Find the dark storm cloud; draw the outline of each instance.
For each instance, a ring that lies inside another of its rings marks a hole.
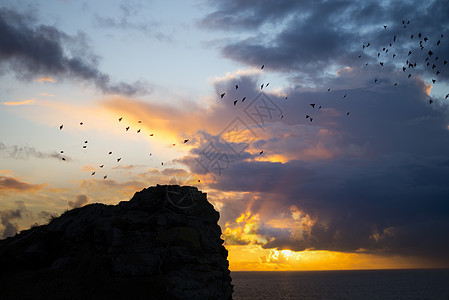
[[[17,209],[0,210],[0,222],[3,228],[0,228],[0,239],[3,239],[12,236],[18,232],[19,232],[19,227],[17,223],[13,223],[13,219],[21,219],[23,216],[23,214],[28,212],[23,201],[16,201]]]
[[[33,158],[50,159],[54,159],[61,160],[62,158],[61,154],[55,151],[50,153],[46,152],[42,152],[30,146],[21,146],[15,145],[11,146],[7,146],[0,141],[0,154],[9,158],[16,159],[25,159]],[[72,160],[69,156],[64,156],[65,161],[70,161]]]
[[[251,34],[243,39],[226,43],[221,49],[224,56],[248,65],[257,66],[264,64],[270,69],[292,73],[303,79],[308,77],[317,80],[325,76],[325,72],[334,66],[363,66],[367,63],[376,65],[381,61],[388,65],[398,68],[404,66],[407,59],[418,64],[412,71],[416,74],[431,76],[435,78],[448,80],[449,72],[442,67],[444,59],[449,60],[449,42],[446,41],[449,36],[449,24],[446,17],[449,7],[447,1],[422,2],[418,1],[392,1],[388,2],[368,1],[260,1],[256,3],[245,1],[229,1],[225,2],[213,1],[216,11],[205,17],[200,24],[206,28],[228,30],[235,34],[241,32]],[[423,43],[424,49],[420,50],[418,36],[419,31],[430,40]],[[424,61],[429,50],[434,52],[429,69]],[[403,28],[402,20],[411,21],[407,28]],[[372,45],[363,52],[361,47],[369,42]],[[442,43],[437,47],[436,43],[440,38]],[[393,38],[396,34],[397,42],[393,44]],[[381,51],[385,46],[390,52]],[[437,69],[442,73],[436,78]],[[414,40],[410,39],[411,33],[415,36]],[[435,61],[435,56],[439,56],[439,61]],[[434,62],[437,68],[431,69]],[[412,49],[412,56],[407,55]],[[382,53],[378,59],[377,53]],[[357,60],[359,54],[362,58]],[[384,23],[388,28],[383,28]],[[441,38],[442,33],[446,38]],[[394,52],[396,57],[392,58]]]
[[[19,78],[30,79],[39,76],[50,76],[74,78],[87,82],[93,82],[103,93],[132,95],[146,92],[142,83],[129,84],[124,82],[112,83],[108,75],[97,69],[98,57],[94,56],[90,51],[84,35],[80,33],[76,36],[70,36],[52,26],[38,25],[33,26],[33,19],[28,15],[21,14],[5,8],[0,8],[0,67],[4,70],[12,70]]]
[[[261,213],[261,222],[257,232],[269,241],[262,247],[297,250],[309,249],[419,256],[439,260],[448,266],[449,206],[449,122],[448,107],[441,98],[431,105],[426,94],[427,84],[418,78],[411,80],[390,70],[379,70],[379,83],[374,83],[372,74],[359,70],[342,70],[338,78],[329,80],[333,90],[310,89],[306,91],[292,91],[287,100],[270,93],[269,98],[283,109],[284,118],[255,130],[257,136],[239,156],[234,156],[227,169],[217,174],[211,187],[219,191],[248,192],[258,197],[250,204],[251,213]],[[300,239],[294,237],[290,229],[271,228],[265,221],[278,218],[278,212],[288,212],[293,205],[316,221]],[[196,174],[203,174],[207,172],[198,161],[204,153],[205,147],[202,143],[191,151],[191,156],[181,160]],[[202,131],[200,140],[211,142],[223,153],[231,154],[225,142],[217,136]],[[242,212],[235,212],[235,206],[245,209],[248,199],[242,205],[226,200],[220,213],[232,220]],[[286,163],[257,160],[271,155],[287,157]],[[236,79],[220,83],[218,90],[228,91],[227,85]],[[230,235],[230,243],[250,243]],[[306,113],[314,117],[313,122],[305,118]],[[255,80],[247,82],[253,89]],[[316,103],[313,109],[309,103]],[[261,148],[265,153],[259,155]]]

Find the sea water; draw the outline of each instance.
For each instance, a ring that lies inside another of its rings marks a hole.
[[[299,271],[277,272],[231,272],[232,282],[234,286],[233,300],[248,299],[377,299],[416,299],[449,300],[449,269],[433,269],[431,270],[373,270],[341,271]]]

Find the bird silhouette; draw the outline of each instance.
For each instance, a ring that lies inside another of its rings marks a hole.
[[[63,156],[62,160],[65,161],[66,160]]]
[[[424,37],[424,42],[427,42],[428,40],[428,38],[426,37]]]
[[[411,76],[411,74],[409,74],[408,77],[409,79]]]
[[[155,135],[152,133],[148,135],[153,136]]]
[[[430,50],[429,49],[428,55],[431,56],[433,55],[433,52]]]
[[[433,102],[433,100],[431,99],[429,99],[429,104],[432,104]]]
[[[315,103],[311,103],[310,105],[313,109],[315,107]]]
[[[86,146],[85,144],[83,147],[84,149],[88,147]]]
[[[397,83],[394,83],[394,86],[397,86]]]
[[[260,151],[259,155],[262,155],[264,151],[262,151],[264,150]]]
[[[448,93],[445,97],[445,99],[448,99],[449,95]]]
[[[307,115],[305,117],[306,119],[310,117],[311,116]]]
[[[139,129],[138,128],[137,133],[140,133],[141,131],[141,129]]]
[[[263,83],[260,88],[263,89],[264,85]]]
[[[60,125],[59,129],[62,130],[63,129],[63,125]]]
[[[80,125],[83,125],[83,122],[80,122]]]
[[[126,130],[127,131],[128,131],[130,127],[129,126],[125,128]]]
[[[222,98],[225,96],[225,93],[223,93],[219,96]]]
[[[346,115],[349,116],[350,113],[348,111]]]
[[[261,69],[264,69],[264,65],[263,66],[262,64]]]
[[[437,81],[434,79],[432,79],[432,83],[435,83]]]
[[[328,93],[331,89],[332,88],[328,88]]]
[[[91,173],[91,176],[95,175],[96,172],[95,171]]]
[[[138,123],[142,123],[141,119],[140,121],[139,119]]]
[[[118,158],[117,161],[118,162],[122,159],[120,158]]]
[[[412,53],[412,51],[410,51],[409,50],[408,55],[411,55]]]
[[[443,63],[445,66],[447,63],[447,61],[445,59]]]
[[[436,44],[438,46],[440,44],[440,40],[438,40]]]
[[[311,118],[310,116],[310,122],[314,121],[313,120],[312,116]]]
[[[239,100],[236,100],[232,103],[234,103],[234,107],[238,101]]]
[[[185,139],[183,143],[187,143],[189,140],[190,139]]]
[[[348,95],[344,94],[343,98],[347,98],[345,97]]]
[[[61,154],[65,152],[63,151],[62,149],[60,152]]]
[[[235,89],[238,89],[238,85],[235,85]]]
[[[111,151],[107,154],[111,155],[113,152]]]
[[[105,175],[104,174],[103,179],[106,179],[107,177],[107,175]]]
[[[384,63],[382,62],[379,63],[381,64],[379,65],[384,66]]]
[[[271,83],[268,83],[264,86],[266,87]]]
[[[242,100],[243,103],[246,99],[246,97],[243,97]]]
[[[121,117],[117,120],[120,122],[121,122],[123,118]]]
[[[87,139],[86,141],[85,139],[84,143],[88,143]]]
[[[103,165],[98,166],[101,168],[102,168],[105,166]]]
[[[375,78],[374,82],[376,83],[377,82],[377,78]]]

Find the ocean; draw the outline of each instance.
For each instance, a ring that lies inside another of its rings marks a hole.
[[[379,270],[335,271],[298,271],[276,272],[231,272],[232,282],[234,286],[233,300],[251,299],[253,300],[260,299],[355,299],[416,299],[449,300],[449,268],[425,270]]]

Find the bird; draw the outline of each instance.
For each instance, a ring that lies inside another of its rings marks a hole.
[[[443,63],[445,66],[447,63],[447,61],[445,59]]]
[[[343,98],[346,98],[347,94],[344,94]]]
[[[65,161],[66,160],[63,156],[62,160]]]
[[[438,40],[436,44],[438,46],[440,44],[440,40]]]
[[[365,46],[368,47],[370,46],[370,43],[369,43]]]
[[[403,72],[405,72],[406,68],[404,66],[403,68]]]
[[[187,143],[189,140],[190,139],[185,139],[183,143]]]
[[[242,100],[243,103],[246,99],[246,97],[243,97]]]
[[[429,99],[429,104],[432,104],[433,102],[433,100],[431,99]]]
[[[437,77],[440,73],[440,71],[437,71],[436,73]]]
[[[238,101],[238,99],[233,102],[234,103],[234,107]]]
[[[332,88],[328,88],[328,93],[331,89]]]
[[[85,139],[84,143],[88,143],[87,139],[86,141]]]
[[[448,99],[449,95],[448,93],[445,97],[445,99]]]
[[[60,152],[61,154],[65,152],[63,151],[62,149]]]
[[[111,151],[107,154],[111,155],[113,152]]]
[[[161,165],[163,165],[163,162],[161,162]]]
[[[122,159],[120,158],[118,158],[117,161],[118,162]]]
[[[318,108],[320,110],[322,108],[321,104]]]
[[[374,82],[376,83],[377,82],[377,78],[375,78]]]
[[[264,69],[264,65],[263,66],[262,64],[261,69]]]
[[[262,151],[264,150],[260,151],[259,155],[262,155],[264,151]]]
[[[152,134],[151,132],[150,136],[154,136],[153,132]]]
[[[125,128],[126,130],[127,131],[128,131],[130,127],[129,126]]]
[[[413,39],[414,35],[412,34],[410,38]]]
[[[101,168],[102,168],[105,166],[103,165],[98,166]]]
[[[432,79],[432,83],[435,84],[436,80],[434,79]]]
[[[307,115],[305,117],[306,119],[310,117],[311,116]]]
[[[388,28],[387,27],[387,25],[383,25],[384,29]]]
[[[80,125],[83,125],[83,122],[80,122]]]
[[[315,107],[315,103],[311,103],[310,105],[313,109]]]
[[[426,37],[424,37],[424,41],[427,42],[428,38]]]
[[[63,125],[60,125],[59,129],[62,130],[63,129]]]
[[[420,33],[418,33],[418,38],[421,38],[422,34]]]
[[[397,86],[397,83],[394,83],[394,86]]]
[[[235,85],[235,89],[238,89],[238,85]]]
[[[260,88],[263,89],[264,85],[263,83]]]
[[[137,133],[140,133],[141,129],[139,129],[138,128]]]
[[[408,77],[409,79],[411,76],[411,74],[409,74]]]
[[[86,146],[85,144],[83,147],[84,149],[88,147]]]
[[[384,66],[384,63],[382,62],[379,63],[381,64],[379,65]]]
[[[91,176],[95,175],[96,172],[95,171],[91,173]]]
[[[433,52],[430,50],[429,49],[428,55],[431,56],[433,55]]]
[[[284,98],[287,100],[288,98],[288,96]]]
[[[117,120],[119,120],[119,122],[121,122],[123,118],[121,117]]]
[[[310,122],[314,121],[313,120],[312,116],[311,118],[310,116]]]
[[[412,51],[410,51],[409,50],[408,55],[411,55],[412,53]]]
[[[103,179],[106,179],[107,177],[107,175],[105,175],[104,174]]]
[[[139,119],[138,123],[142,123],[141,119],[140,121]]]
[[[266,87],[270,84],[268,83],[264,86]]]
[[[346,115],[349,116],[350,113],[348,111]]]
[[[283,117],[285,116],[281,115],[281,119],[283,119]]]
[[[219,96],[222,98],[225,96],[225,93],[223,93]]]
[[[397,54],[393,54],[393,59],[396,55]]]
[[[393,41],[396,42],[396,41],[397,36],[396,35],[393,37]]]

